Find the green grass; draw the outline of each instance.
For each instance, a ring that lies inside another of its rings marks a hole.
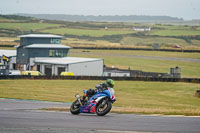
[[[95,54],[104,53],[108,54],[121,55],[119,54],[126,55],[136,55],[153,56],[170,57],[187,58],[200,59],[200,53],[195,53],[179,52],[172,52],[156,51],[150,51],[134,50],[89,50],[91,54]],[[69,51],[73,52],[77,52],[82,53],[83,50],[84,52],[84,49],[72,49]]]
[[[114,104],[113,111],[119,111],[128,113],[132,113],[163,114],[168,114],[191,115],[200,115],[200,105],[199,98],[194,97],[195,91],[200,88],[200,84],[188,83],[179,83],[153,82],[121,81],[116,81],[115,92],[117,100]],[[21,99],[40,100],[55,101],[66,102],[73,102],[75,99],[74,94],[77,93],[82,94],[82,89],[93,88],[97,84],[98,84],[104,81],[76,80],[0,80],[0,98],[12,98]]]
[[[167,25],[161,24],[163,25],[153,25],[152,28],[158,28],[168,30],[191,30],[194,28],[191,26],[177,25]]]
[[[46,32],[54,34],[62,34],[62,35],[66,34],[75,35],[82,36],[86,36],[101,37],[107,35],[119,35],[123,34],[136,33],[133,31],[129,30],[125,31],[127,30],[113,30],[97,29],[92,29],[94,30],[88,29],[77,29],[73,28],[75,29],[69,28],[55,28],[57,29],[53,29],[43,30],[43,32]]]
[[[173,67],[179,66],[181,69],[181,76],[184,77],[200,77],[200,63],[185,62],[173,61],[162,60],[148,59],[129,58],[121,57],[105,57],[104,60],[105,64],[109,66],[113,66],[122,68],[127,69],[130,67],[133,70],[141,70],[147,72],[155,72],[168,73],[170,72],[170,68]]]
[[[200,35],[200,31],[198,30],[156,30],[158,31],[154,31],[149,34],[151,35],[166,36],[191,36]]]
[[[137,46],[144,45],[151,45],[155,44],[155,43],[160,45],[161,47],[164,46],[169,45],[167,46],[172,46],[177,44],[182,45],[186,45],[188,44],[184,41],[186,40],[174,38],[160,37],[124,37],[120,42],[121,45],[137,45],[135,46],[139,45]]]
[[[0,23],[0,28],[7,29],[23,30],[24,31],[35,30],[47,28],[52,27],[56,27],[60,26],[59,24],[55,24],[41,23]]]
[[[0,17],[0,22],[19,22],[16,20],[12,19],[8,19]]]
[[[117,51],[103,50],[105,51],[99,50],[89,50],[92,51],[87,54],[83,52],[80,51],[82,50],[72,50],[69,54],[69,56],[84,57],[99,58],[103,58],[104,60],[104,64],[108,66],[114,66],[119,68],[128,69],[129,67],[133,70],[140,70],[148,72],[154,72],[169,73],[171,67],[175,67],[178,66],[182,69],[181,70],[182,77],[200,77],[200,63],[193,62],[173,61],[164,60],[148,59],[137,58],[129,57],[129,55],[141,55],[154,56],[173,57],[190,58],[194,58],[198,59],[200,58],[200,54],[198,53],[180,53],[166,52],[138,51]],[[126,55],[125,57],[121,56],[119,55]],[[74,51],[75,53],[72,52]]]

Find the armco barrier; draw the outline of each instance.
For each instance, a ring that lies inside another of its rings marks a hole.
[[[149,81],[166,82],[183,82],[196,83],[200,83],[200,79],[198,78],[159,78],[143,77],[111,77],[95,76],[24,76],[18,75],[20,76],[15,76],[1,75],[0,78],[0,80],[7,79],[25,79],[36,80],[34,79],[41,80],[53,80],[57,79],[64,80],[105,80],[109,78],[112,78],[113,80],[120,81]]]

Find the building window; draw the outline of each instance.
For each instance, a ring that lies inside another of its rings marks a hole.
[[[61,43],[61,39],[51,39],[51,44],[60,44]]]
[[[16,70],[16,63],[13,63],[13,69]]]
[[[65,50],[49,50],[49,57],[66,57],[67,55],[67,51]]]

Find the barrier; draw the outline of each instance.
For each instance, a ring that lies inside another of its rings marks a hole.
[[[200,50],[191,50],[177,49],[158,49],[144,48],[127,48],[113,47],[73,47],[73,49],[81,49],[96,50],[135,50],[150,51],[159,51],[174,52],[190,52],[190,53],[194,52],[198,52],[199,54]]]
[[[37,76],[21,75],[16,75],[18,76],[12,75],[1,75],[0,78],[0,80],[7,79],[22,79],[39,80],[105,80],[109,78],[112,78],[113,80],[120,81],[147,81],[164,82],[181,82],[196,83],[200,83],[200,78],[161,78],[145,77],[112,77],[96,76]]]

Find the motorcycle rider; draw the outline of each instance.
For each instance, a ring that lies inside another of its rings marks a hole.
[[[101,92],[109,88],[113,88],[115,84],[114,80],[110,79],[107,79],[106,82],[101,83],[97,85],[96,84],[96,89],[88,89],[86,93],[83,95],[82,100],[85,100],[86,97],[88,97],[88,99],[93,96],[93,95],[97,93],[97,90]]]

